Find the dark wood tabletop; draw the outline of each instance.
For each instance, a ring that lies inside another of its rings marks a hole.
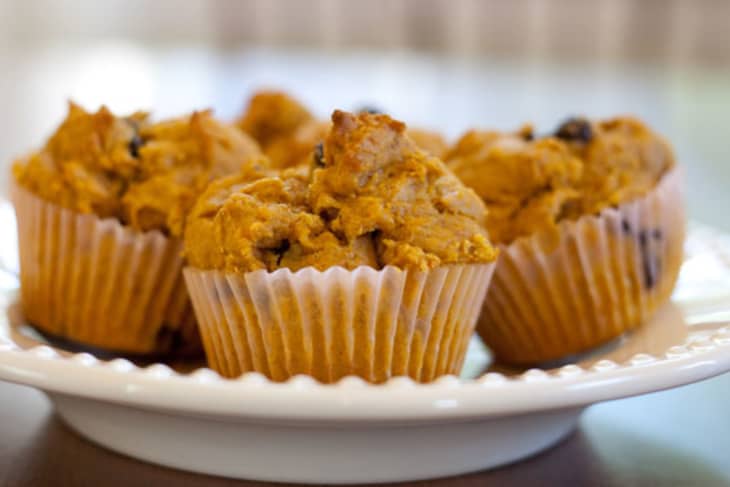
[[[620,486],[730,486],[730,373],[710,380],[668,391],[593,406],[584,413],[578,430],[556,447],[532,458],[500,469],[447,479],[401,484],[436,487],[497,485]],[[130,459],[96,446],[77,436],[55,416],[50,403],[42,393],[28,388],[0,382],[0,487],[77,486],[174,486],[178,487],[260,485],[264,483],[237,481],[180,472]]]

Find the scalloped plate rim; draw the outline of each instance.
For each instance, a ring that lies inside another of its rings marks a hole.
[[[421,384],[397,378],[384,385],[353,384],[347,380],[333,385],[320,384],[310,379],[293,379],[284,383],[272,383],[253,373],[235,380],[224,379],[208,381],[177,374],[162,378],[141,368],[125,372],[117,371],[107,362],[85,365],[63,358],[42,358],[29,351],[0,351],[0,377],[49,392],[139,407],[193,414],[224,416],[229,418],[316,421],[423,421],[481,418],[574,407],[656,391],[689,383],[714,376],[730,369],[730,344],[714,344],[712,348],[688,353],[684,357],[659,359],[640,365],[619,365],[609,370],[591,370],[568,376],[524,377],[499,381],[459,380]],[[23,368],[24,362],[34,363],[34,374]],[[96,381],[94,388],[88,388],[90,381]],[[69,375],[67,369],[75,371],[76,375]],[[106,383],[110,377],[118,380]]]

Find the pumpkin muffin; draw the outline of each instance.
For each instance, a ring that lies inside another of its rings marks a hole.
[[[422,151],[406,135],[406,125],[385,115],[333,112],[331,130],[309,166],[275,172],[254,180],[239,176],[217,181],[200,197],[190,215],[185,233],[185,252],[189,265],[185,275],[199,322],[210,366],[225,376],[234,377],[249,371],[261,372],[276,381],[307,373],[326,383],[352,374],[380,383],[395,375],[408,375],[423,382],[460,369],[497,253],[489,242],[483,224],[487,209],[474,192],[466,188],[438,159]]]
[[[197,112],[182,118],[153,124],[143,112],[120,118],[104,107],[92,114],[71,102],[66,119],[41,149],[14,163],[15,188],[12,193],[18,221],[23,310],[29,322],[46,333],[93,347],[132,354],[159,354],[182,349],[194,352],[200,345],[193,314],[182,277],[181,236],[187,212],[212,178],[254,166],[259,151],[257,143],[234,127],[215,120],[209,112]]]
[[[447,153],[447,163],[466,185],[472,187],[488,206],[487,228],[490,236],[503,251],[478,324],[479,333],[501,362],[527,364],[556,360],[591,349],[641,325],[671,294],[681,264],[685,225],[681,187],[673,153],[667,142],[635,118],[622,117],[594,122],[579,117],[566,121],[551,136],[535,138],[529,125],[514,133],[470,131]]]

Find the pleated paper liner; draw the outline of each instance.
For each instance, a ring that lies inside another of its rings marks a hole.
[[[652,315],[660,305],[669,300],[681,266],[686,225],[680,171],[675,169],[663,177],[655,189],[642,198],[600,213],[561,223],[556,236],[540,234],[522,238],[502,248],[492,284],[489,289],[477,328],[480,335],[500,362],[527,365],[556,360],[568,355],[577,354],[609,341],[638,326]]]
[[[11,190],[17,218],[20,262],[21,298],[24,315],[30,323],[45,333],[93,347],[130,354],[163,354],[178,346],[192,354],[201,348],[194,315],[182,274],[181,243],[156,231],[141,232],[125,227],[113,218],[102,219],[94,215],[78,213],[48,202],[16,185]]]
[[[186,268],[184,272],[198,320],[210,367],[227,377],[235,377],[250,371],[259,372],[278,382],[298,374],[310,375],[327,384],[349,375],[357,375],[370,382],[379,383],[395,376],[409,376],[424,383],[444,374],[459,374],[495,264],[448,265],[424,272],[405,271],[389,266],[381,270],[363,266],[351,271],[337,266],[322,272],[310,267],[295,272],[285,269],[269,272],[262,270],[240,275]]]

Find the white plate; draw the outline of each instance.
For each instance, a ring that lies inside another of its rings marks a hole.
[[[347,378],[335,385],[322,385],[307,377],[297,377],[284,384],[272,383],[259,374],[249,374],[237,380],[224,380],[208,368],[181,375],[162,363],[140,367],[125,359],[101,360],[87,353],[73,354],[47,345],[23,323],[16,301],[17,281],[11,272],[0,273],[0,306],[7,310],[0,319],[0,379],[33,386],[47,392],[64,421],[87,438],[127,455],[176,468],[237,478],[318,483],[350,483],[413,480],[457,474],[496,466],[528,456],[556,443],[573,429],[582,410],[590,404],[682,385],[730,370],[730,253],[730,239],[716,231],[694,226],[687,245],[687,257],[673,301],[640,330],[570,364],[543,370],[480,373],[489,358],[476,340],[470,349],[463,379],[448,376],[425,386],[400,377],[380,386],[372,386],[356,378]],[[7,236],[11,231],[12,219],[5,205],[0,208],[0,231]],[[12,249],[0,248],[0,263],[13,269],[17,261]]]

